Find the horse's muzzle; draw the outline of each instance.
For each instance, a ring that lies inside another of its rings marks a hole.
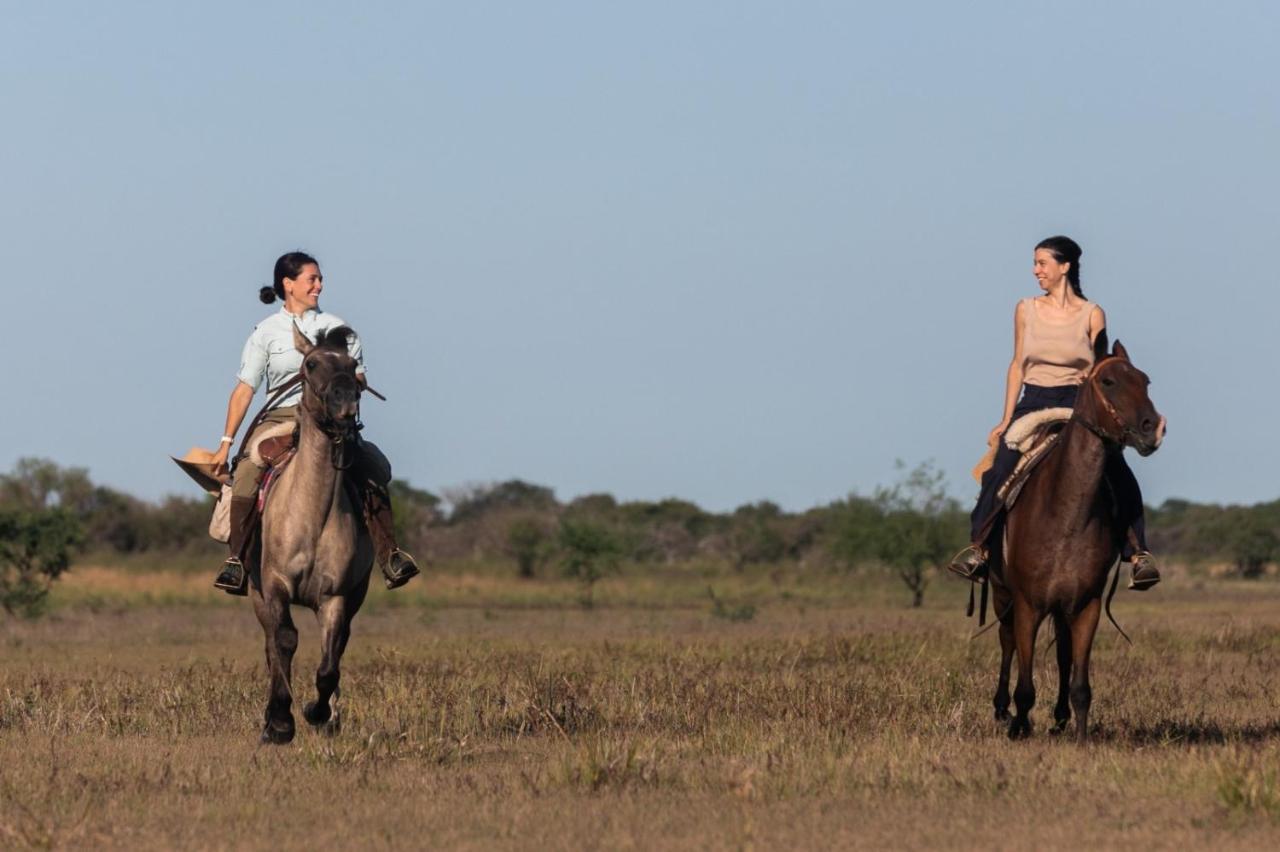
[[[345,376],[339,376],[331,385],[325,397],[325,406],[328,417],[335,423],[343,426],[355,424],[359,414],[359,401],[360,393],[358,385],[352,380]]]
[[[1137,452],[1143,457],[1150,456],[1160,448],[1167,430],[1167,421],[1165,417],[1157,414],[1158,420],[1154,426],[1143,425],[1147,426],[1140,435],[1136,436],[1132,444]]]

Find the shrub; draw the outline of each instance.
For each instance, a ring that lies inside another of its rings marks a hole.
[[[601,522],[587,518],[563,517],[560,523],[558,539],[563,554],[562,565],[565,575],[581,580],[583,587],[582,605],[590,609],[594,604],[593,592],[595,583],[607,573],[617,568],[621,551],[619,539],[613,530]]]
[[[32,619],[43,613],[52,583],[68,568],[73,551],[83,542],[82,530],[74,515],[65,509],[55,508],[34,511],[14,509],[0,509],[0,605],[8,614]]]

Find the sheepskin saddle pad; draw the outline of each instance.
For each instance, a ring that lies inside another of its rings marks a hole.
[[[295,436],[296,424],[287,422],[272,425],[261,430],[262,434],[254,437],[249,449],[249,461],[265,471],[258,489],[257,511],[263,512],[269,495],[279,475],[293,458],[296,443]]]
[[[296,424],[291,422],[283,422],[264,427],[254,438],[249,447],[249,460],[256,466],[263,469],[275,466],[294,448]]]
[[[1063,428],[1070,419],[1073,411],[1070,407],[1044,409],[1027,414],[1015,421],[1006,431],[1004,439],[1008,447],[1022,454],[1013,472],[997,491],[997,499],[1009,509],[1013,506],[1031,472],[1056,446]]]

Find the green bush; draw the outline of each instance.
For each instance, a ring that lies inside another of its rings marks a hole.
[[[83,542],[83,533],[79,522],[71,512],[61,508],[38,510],[0,509],[0,606],[10,615],[33,619],[43,613],[52,583],[69,567],[72,554]]]
[[[618,567],[622,549],[618,536],[611,528],[598,521],[587,518],[576,518],[565,516],[560,521],[558,541],[562,555],[562,567],[565,575],[579,580],[583,585],[582,605],[590,609],[594,604],[594,584],[605,575]]]

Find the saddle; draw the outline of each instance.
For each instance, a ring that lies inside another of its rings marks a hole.
[[[1006,446],[1022,454],[1012,474],[997,489],[997,500],[1007,509],[1012,508],[1031,473],[1055,448],[1066,424],[1071,418],[1073,410],[1065,407],[1046,409],[1029,413],[1016,421],[1006,431],[1004,438]]]
[[[259,486],[256,510],[259,515],[263,512],[270,492],[279,475],[293,458],[296,452],[297,436],[297,424],[286,422],[265,428],[262,435],[255,438],[249,448],[249,461],[265,471]]]

